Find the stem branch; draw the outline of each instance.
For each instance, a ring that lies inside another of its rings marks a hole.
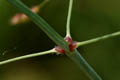
[[[71,37],[70,32],[70,26],[71,16],[73,3],[73,0],[70,0],[69,3],[68,15],[67,19],[66,30],[66,36],[67,36]]]
[[[13,62],[20,60],[34,57],[48,54],[55,53],[56,52],[55,49],[51,49],[51,50],[46,51],[32,54],[22,56],[10,59],[3,61],[0,62],[0,65],[2,65]]]
[[[47,2],[48,4],[49,0],[44,0],[43,2],[39,4],[39,9],[40,9],[46,5]]]
[[[78,42],[77,44],[78,48],[80,46],[86,45],[92,43],[93,43],[106,39],[111,38],[117,36],[119,36],[120,35],[120,31],[119,31],[117,32],[116,32],[109,34],[99,37],[92,39],[81,42]]]

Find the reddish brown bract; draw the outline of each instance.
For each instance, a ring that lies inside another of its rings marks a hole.
[[[75,41],[73,41],[70,45],[69,43],[69,48],[71,52],[73,52],[77,46],[77,42]]]
[[[70,45],[72,42],[72,38],[70,37],[65,37],[65,41],[69,43]]]
[[[69,49],[72,53],[74,51],[77,46],[77,42],[76,41],[72,41],[72,38],[70,37],[66,37],[65,39],[66,43],[67,41],[69,45]],[[65,50],[58,46],[56,46],[55,49],[58,53],[65,54]]]
[[[61,47],[57,46],[56,45],[55,49],[58,53],[65,54],[65,49],[64,51]]]

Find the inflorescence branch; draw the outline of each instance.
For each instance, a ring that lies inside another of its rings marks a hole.
[[[73,0],[70,0],[69,2],[69,6],[67,19],[66,30],[66,37],[71,37],[70,31],[70,27],[71,17],[72,12]]]
[[[52,49],[50,50],[37,53],[30,54],[18,57],[10,59],[3,61],[0,62],[0,65],[2,65],[13,62],[20,60],[21,60],[33,57],[45,55],[55,53],[56,52],[55,49]]]
[[[77,47],[89,44],[97,42],[103,40],[117,36],[119,36],[120,35],[120,31],[119,31],[117,32],[116,32],[109,34],[99,37],[92,39],[80,42],[77,43]]]

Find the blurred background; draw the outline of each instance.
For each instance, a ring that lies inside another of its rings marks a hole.
[[[53,42],[31,21],[27,23],[17,25],[13,26],[10,25],[10,20],[15,14],[20,12],[19,10],[7,2],[7,0],[0,0],[0,61],[4,60],[27,54],[44,51],[52,48],[55,46],[54,42]],[[118,0],[74,0],[73,10],[71,24],[71,31],[73,39],[79,41],[83,41],[110,33],[115,32],[120,30],[120,1]],[[54,55],[47,55],[28,59],[22,60],[4,65],[0,66],[0,80],[89,80],[89,79],[78,66],[65,56],[63,55],[58,56],[53,54]],[[109,39],[99,42],[96,43],[83,46],[78,49],[84,57],[88,62],[104,80],[120,80],[120,38],[118,35],[117,37]],[[41,16],[61,35],[64,37],[65,35],[65,29],[67,13],[69,0],[50,0],[48,4],[44,6],[39,14]],[[27,6],[31,7],[35,5],[39,4],[44,0],[23,0],[23,1]]]

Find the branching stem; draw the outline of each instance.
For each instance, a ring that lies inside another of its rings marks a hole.
[[[31,54],[26,55],[14,58],[3,61],[0,62],[0,65],[2,65],[13,62],[20,60],[34,57],[43,55],[55,53],[56,52],[55,49],[53,49],[46,51],[37,53]]]
[[[71,37],[70,32],[70,26],[71,16],[73,3],[73,0],[70,0],[69,2],[69,6],[67,19],[66,30],[66,36],[67,36]]]
[[[35,14],[25,5],[19,0],[7,0],[11,3],[18,8],[23,12],[34,22],[38,25],[38,27],[42,29],[55,43],[66,51],[66,55],[73,61],[79,65],[79,68],[80,66],[83,71],[84,69],[84,73],[85,71],[87,75],[88,74],[91,79],[92,80],[102,80],[92,67],[89,65],[88,64],[80,54],[79,56],[79,53],[76,49],[74,52],[70,52],[69,49],[68,43],[51,27],[46,21],[39,16]],[[55,49],[51,49],[53,50],[49,50],[44,52],[32,54],[19,57],[18,57],[4,61],[0,62],[0,65],[9,63],[15,61],[28,58],[38,56],[52,53],[56,52]],[[72,10],[73,0],[70,0],[68,14],[66,28],[67,28],[66,31],[66,36],[71,37],[70,32],[70,23]]]
[[[119,36],[120,35],[120,31],[116,32],[113,32],[115,33],[105,35],[103,36],[92,39],[81,42],[78,42],[77,44],[78,48],[80,46],[86,45],[92,43],[93,43],[106,39],[111,38],[117,36]]]

